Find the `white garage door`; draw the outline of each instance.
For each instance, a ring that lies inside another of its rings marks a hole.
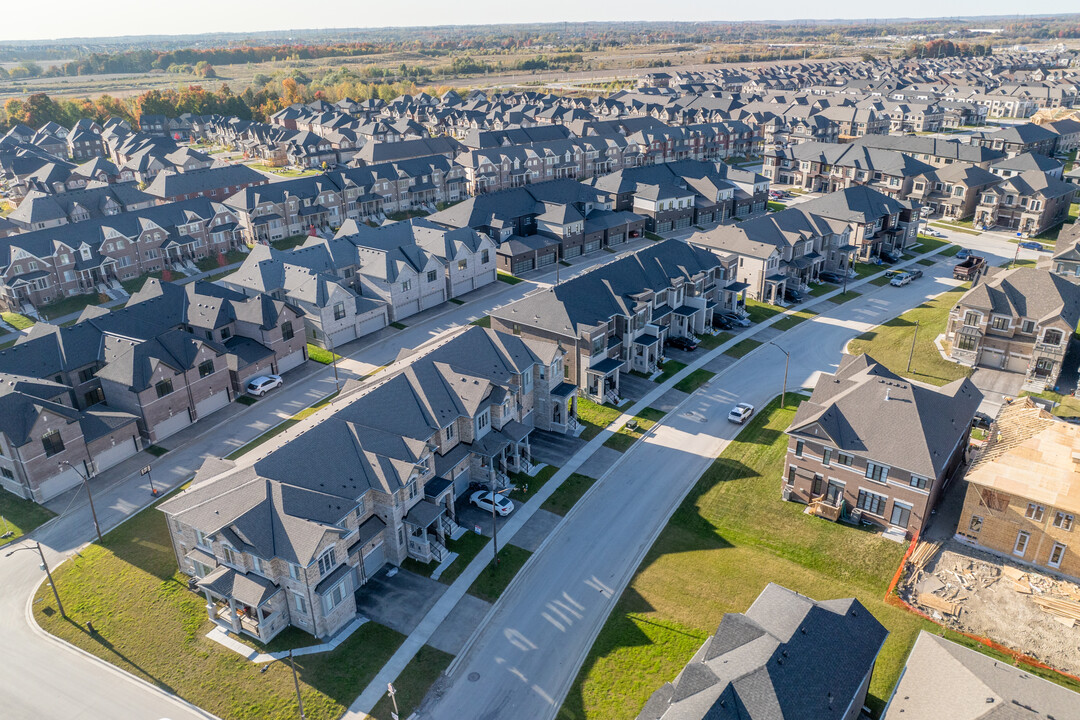
[[[1010,354],[1008,358],[1006,370],[1014,372],[1022,372],[1026,373],[1028,368],[1028,359],[1023,357]]]
[[[302,348],[282,358],[278,363],[278,369],[279,373],[283,373],[296,367],[302,364],[305,360],[304,349]]]
[[[419,310],[419,301],[413,301],[404,303],[395,309],[395,315],[398,320],[402,319],[418,312]]]
[[[49,500],[68,489],[81,483],[81,477],[73,470],[69,468],[66,471],[49,479],[44,481],[39,485],[35,496],[38,502],[44,502]]]
[[[385,543],[381,543],[363,558],[364,571],[367,578],[371,578],[386,564],[385,553]]]
[[[339,346],[356,339],[356,331],[355,326],[349,326],[331,335],[332,341],[335,347]]]
[[[497,272],[493,267],[493,269],[482,274],[477,277],[476,284],[477,287],[481,287],[497,280]]]
[[[356,331],[357,337],[362,337],[386,327],[385,316],[381,315],[377,315],[360,322]]]
[[[136,441],[130,437],[118,438],[116,444],[104,450],[97,453],[93,458],[94,465],[97,473],[113,466],[139,452],[140,448]]]
[[[470,479],[469,472],[462,472],[453,480],[454,487],[453,491],[455,498],[459,497],[468,490]]]
[[[453,296],[456,297],[464,294],[474,289],[474,282],[472,278],[467,278],[454,284],[453,289]]]
[[[985,349],[981,352],[979,364],[985,367],[1000,369],[1004,367],[1006,356],[1000,351]]]
[[[214,412],[226,406],[229,402],[228,392],[221,391],[216,393],[196,404],[195,408],[196,412],[196,417],[201,419]]]
[[[157,424],[153,429],[154,437],[159,441],[181,430],[191,424],[189,416],[186,411],[180,411],[179,413]]]
[[[437,306],[445,301],[445,293],[441,291],[432,293],[422,297],[422,301],[421,303],[422,309],[426,309]]]

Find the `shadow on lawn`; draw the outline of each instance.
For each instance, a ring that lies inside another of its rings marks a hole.
[[[65,618],[65,622],[75,629],[107,650],[117,658],[115,664],[132,668],[159,688],[173,694],[177,693],[171,686],[159,679],[121,652],[98,631],[90,632],[86,626],[78,623],[70,618]]]

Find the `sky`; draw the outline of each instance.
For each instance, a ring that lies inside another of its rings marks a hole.
[[[1015,14],[1019,6],[1025,14],[1077,12],[1077,5],[1064,0],[907,0],[897,3],[838,0],[816,3],[799,0],[771,0],[767,2],[736,3],[713,0],[679,0],[675,3],[652,0],[592,0],[545,0],[541,2],[508,2],[504,0],[409,0],[405,2],[381,2],[377,0],[347,0],[307,7],[296,0],[185,0],[179,3],[160,3],[147,0],[111,0],[107,12],[99,12],[82,0],[50,0],[47,12],[8,10],[0,23],[0,40],[25,40],[155,34],[189,34],[207,31],[246,32],[296,28],[413,26],[534,22],[571,22],[625,20],[653,21],[760,20],[893,17],[900,13],[907,17],[939,17],[944,11],[953,16]]]

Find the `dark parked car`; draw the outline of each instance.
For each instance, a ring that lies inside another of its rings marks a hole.
[[[890,263],[894,263],[898,262],[901,258],[900,254],[893,251],[882,251],[880,254],[881,259],[885,261]]]
[[[801,293],[793,289],[789,288],[785,288],[784,297],[785,300],[796,303],[801,302],[803,298]]]
[[[828,282],[836,284],[842,283],[843,279],[841,275],[837,273],[831,272],[823,272],[819,274],[819,279]]]
[[[697,349],[697,343],[685,337],[672,337],[665,340],[665,345],[689,352]]]
[[[921,278],[923,275],[923,270],[916,268],[909,268],[906,272],[911,275],[913,280]]]
[[[972,422],[973,427],[988,430],[990,427],[992,419],[988,414],[981,412],[976,412]]]
[[[718,314],[714,314],[713,319],[713,325],[724,330],[728,330],[734,328],[735,324],[731,319],[726,316]]]
[[[957,252],[955,256],[956,260],[963,260],[972,255],[972,251],[966,248],[963,248]]]
[[[733,326],[744,327],[748,327],[753,323],[747,318],[732,312],[724,312],[717,314]]]
[[[1038,251],[1043,251],[1043,245],[1037,242],[1031,241],[1020,242],[1019,245],[1021,248],[1033,250]]]

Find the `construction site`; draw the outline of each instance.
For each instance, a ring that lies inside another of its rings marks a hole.
[[[919,543],[909,558],[905,579],[897,589],[900,597],[941,624],[967,634],[988,639],[1071,675],[1080,675],[1080,587],[1076,584],[967,546],[954,540],[943,543]]]

